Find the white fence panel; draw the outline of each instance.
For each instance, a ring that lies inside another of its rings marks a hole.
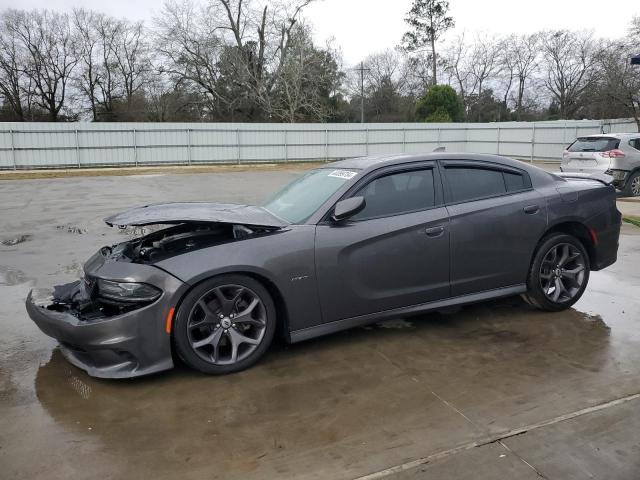
[[[395,124],[247,124],[219,123],[215,124],[161,123],[0,123],[0,169],[9,169],[178,164],[309,161],[330,160],[369,155],[429,152],[440,146],[450,151],[498,154],[529,160],[559,161],[563,150],[577,136],[599,133],[638,131],[636,124],[630,119],[594,121],[510,122],[484,124],[433,124],[417,123]]]

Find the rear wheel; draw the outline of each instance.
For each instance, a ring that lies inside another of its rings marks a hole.
[[[179,355],[186,364],[195,369],[208,374],[225,374],[242,370],[254,364],[265,353],[273,338],[276,325],[276,313],[274,303],[266,289],[258,281],[243,275],[224,275],[207,280],[188,293],[179,309],[173,328],[176,348]]]
[[[550,311],[557,311],[565,309],[577,302],[584,292],[588,282],[590,271],[589,257],[582,243],[571,235],[556,233],[543,238],[531,265],[527,281],[527,291],[524,297],[527,302],[540,309]]]
[[[623,193],[624,196],[636,197],[640,196],[640,172],[634,172],[629,178],[626,183]]]

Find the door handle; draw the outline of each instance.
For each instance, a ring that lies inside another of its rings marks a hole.
[[[428,228],[425,229],[425,232],[428,237],[432,237],[433,238],[441,236],[444,232],[444,226],[440,225],[439,226]]]
[[[535,214],[539,212],[539,206],[537,205],[531,205],[523,208],[524,212],[527,214]]]

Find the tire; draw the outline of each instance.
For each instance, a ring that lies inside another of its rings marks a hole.
[[[640,171],[635,171],[637,172],[632,173],[628,179],[622,192],[622,195],[628,197],[636,197],[640,196]]]
[[[206,374],[219,375],[241,371],[255,364],[265,353],[273,340],[277,320],[274,302],[265,287],[253,278],[244,275],[230,274],[211,278],[198,285],[186,295],[179,308],[173,326],[174,341],[177,353],[183,362],[192,368]]]
[[[586,288],[589,279],[590,269],[589,257],[583,244],[576,238],[570,235],[559,233],[553,233],[544,237],[540,242],[533,259],[527,279],[527,291],[523,296],[526,302],[540,310],[549,311],[559,311],[568,308],[578,301]]]

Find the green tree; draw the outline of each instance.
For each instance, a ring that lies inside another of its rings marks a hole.
[[[441,36],[444,32],[453,27],[455,23],[452,17],[448,16],[449,4],[448,0],[414,0],[412,7],[404,21],[411,27],[411,30],[405,33],[403,37],[403,46],[408,51],[416,51],[428,45],[431,51],[432,73],[432,85],[437,85],[437,60],[435,43]]]
[[[462,104],[455,90],[451,87],[447,85],[435,85],[429,89],[425,95],[419,99],[416,105],[416,118],[419,121],[432,122],[458,122],[463,120],[464,113]]]

